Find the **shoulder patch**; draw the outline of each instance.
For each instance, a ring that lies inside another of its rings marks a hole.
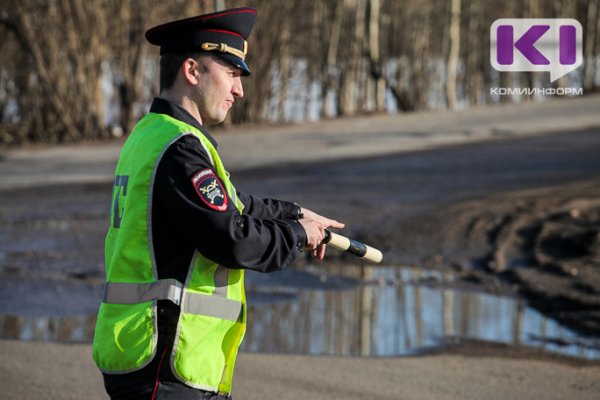
[[[192,183],[201,200],[210,208],[217,211],[223,211],[227,210],[228,204],[228,200],[225,189],[213,170],[209,169],[205,169],[198,172],[192,177]]]

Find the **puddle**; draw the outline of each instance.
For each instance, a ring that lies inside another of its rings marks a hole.
[[[428,284],[452,281],[452,276],[433,271],[401,268],[371,267],[310,267],[305,270],[292,270],[271,275],[248,274],[249,325],[242,349],[246,351],[330,355],[390,356],[415,354],[425,349],[442,346],[459,338],[523,345],[540,348],[550,352],[591,359],[600,359],[600,340],[582,337],[525,305],[521,300],[482,293],[443,288]],[[24,340],[46,340],[68,342],[90,342],[93,336],[96,309],[102,288],[71,284],[67,286],[32,283],[22,282],[16,285],[20,296],[12,296],[9,286],[1,285],[0,337]],[[22,305],[27,292],[34,293],[43,303]],[[68,315],[65,311],[65,300],[75,306],[70,310],[78,315]],[[18,316],[8,310],[20,309]],[[337,275],[323,275],[324,271]],[[361,285],[362,279],[370,283]]]
[[[591,359],[600,359],[600,340],[584,338],[528,307],[522,300],[476,292],[440,288],[425,284],[452,280],[452,276],[433,271],[425,271],[413,269],[376,267],[350,268],[343,267],[344,274],[357,278],[365,278],[372,283],[342,290],[299,290],[294,301],[278,301],[267,304],[253,304],[249,295],[249,317],[250,323],[242,349],[248,351],[334,355],[388,356],[416,354],[425,349],[441,346],[460,338],[478,339],[484,341],[538,347],[550,352]],[[294,288],[294,283],[280,288],[289,294]],[[330,278],[322,275],[320,280],[325,286]]]

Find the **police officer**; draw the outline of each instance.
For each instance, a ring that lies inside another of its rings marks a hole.
[[[217,152],[217,143],[204,126],[222,122],[235,101],[244,96],[241,77],[251,74],[245,60],[248,38],[256,17],[256,9],[236,8],[172,22],[149,29],[145,35],[149,42],[160,47],[160,96],[154,99],[149,113],[139,121],[124,145],[116,169],[112,200],[111,222],[106,239],[106,286],[97,321],[93,347],[94,358],[103,375],[107,393],[115,399],[228,399],[237,352],[246,328],[246,303],[244,289],[244,269],[269,272],[282,270],[306,249],[322,260],[325,248],[321,243],[326,227],[343,228],[343,224],[321,216],[294,203],[270,199],[261,199],[236,190]]]

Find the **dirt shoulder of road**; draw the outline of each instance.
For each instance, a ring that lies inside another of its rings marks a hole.
[[[285,399],[309,398],[316,400],[337,399],[390,399],[457,400],[534,398],[545,399],[596,399],[600,389],[600,365],[573,365],[567,362],[533,359],[508,358],[494,354],[494,350],[487,350],[485,354],[472,358],[472,346],[469,355],[452,354],[418,357],[384,358],[330,357],[242,353],[239,358],[233,392],[234,400]],[[45,398],[76,399],[106,399],[101,377],[92,360],[90,345],[31,342],[17,342],[0,340],[0,373],[3,378],[0,384],[3,398],[24,400]]]

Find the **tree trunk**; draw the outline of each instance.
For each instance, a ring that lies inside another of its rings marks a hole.
[[[587,9],[587,20],[585,32],[585,37],[584,60],[587,60],[584,64],[584,90],[588,91],[594,89],[594,76],[597,70],[596,67],[596,59],[599,55],[595,53],[596,42],[598,33],[597,31],[598,27],[597,22],[600,17],[598,4],[598,0],[588,0]]]
[[[456,86],[457,78],[457,71],[459,59],[460,47],[460,28],[461,6],[461,0],[451,0],[451,19],[449,31],[450,45],[450,49],[447,62],[447,72],[446,91],[448,106],[450,110],[457,110],[457,90]]]
[[[336,2],[334,14],[331,24],[331,33],[329,37],[325,63],[322,72],[322,96],[324,102],[321,115],[326,117],[335,115],[340,113],[339,109],[334,110],[331,103],[327,101],[330,91],[340,91],[339,80],[335,78],[338,78],[340,73],[338,69],[341,68],[335,64],[338,62],[337,57],[342,24],[344,18],[345,2]]]
[[[375,103],[375,111],[380,112],[385,111],[385,82],[382,69],[379,38],[380,18],[380,5],[379,0],[369,0],[369,49],[370,73],[373,84]]]

